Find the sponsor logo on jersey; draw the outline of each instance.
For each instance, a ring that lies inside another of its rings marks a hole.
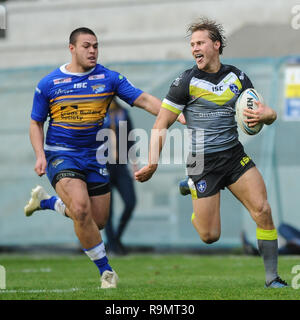
[[[251,160],[252,159],[248,156],[246,156],[242,158],[240,162],[240,163],[243,167],[247,165]]]
[[[69,89],[65,90],[64,90],[60,88],[57,90],[56,90],[54,94],[56,95],[67,94],[74,92],[73,91],[72,89],[68,90]]]
[[[86,82],[82,82],[78,83],[75,83],[73,87],[75,88],[73,89],[76,89],[87,88],[87,84],[89,83]]]
[[[239,93],[239,90],[237,86],[238,85],[232,84],[230,84],[229,87],[232,92],[236,95],[240,94]]]
[[[54,86],[55,85],[63,83],[68,83],[72,82],[72,78],[70,77],[68,78],[63,78],[53,79]]]
[[[104,91],[105,89],[105,85],[101,84],[99,84],[91,86],[93,90],[93,92],[98,93],[100,93]]]
[[[195,89],[190,93],[193,93],[193,91],[206,90],[204,91],[210,92],[219,96],[222,96],[224,92],[225,94],[228,87],[234,93],[236,93],[232,90],[238,89],[237,81],[239,83],[238,77],[232,72],[230,72],[226,77],[219,82],[219,83],[215,84],[209,81],[201,79],[194,77],[191,79],[190,86],[195,87]]]
[[[60,107],[61,111],[65,110],[67,108],[72,108],[76,110],[78,109],[78,105],[65,105],[67,106],[62,106]]]
[[[212,92],[223,91],[223,86],[221,85],[219,86],[212,86]]]
[[[95,80],[104,79],[105,78],[105,74],[95,74],[97,75],[92,75],[88,77],[88,80]]]
[[[170,85],[173,86],[177,87],[179,84],[182,78],[182,75],[178,77],[173,81],[174,82]]]
[[[204,193],[207,187],[207,185],[206,180],[203,180],[199,181],[196,185],[196,187],[200,193]]]
[[[224,81],[223,79],[224,84],[228,84],[226,83],[232,78],[233,74],[231,73],[226,77],[225,77]]]
[[[100,175],[107,176],[109,175],[107,168],[100,168],[99,171]]]

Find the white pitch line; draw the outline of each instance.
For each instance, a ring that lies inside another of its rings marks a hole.
[[[37,290],[39,289],[23,290],[0,290],[0,294],[9,293],[65,293],[70,292],[83,291],[83,289],[77,288],[71,288],[69,289],[52,289],[48,290],[44,289]]]
[[[51,268],[42,268],[36,269],[30,268],[32,269],[25,269],[21,270],[21,272],[28,273],[34,273],[41,272],[43,273],[52,272]]]

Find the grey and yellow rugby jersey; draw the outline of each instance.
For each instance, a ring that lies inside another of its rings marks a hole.
[[[165,99],[163,100],[162,107],[167,109],[177,114],[183,113],[186,119],[188,129],[193,132],[191,145],[193,150],[197,152],[212,153],[222,151],[233,147],[238,144],[238,138],[237,125],[235,119],[235,103],[240,93],[248,88],[253,88],[251,81],[245,74],[234,66],[221,64],[220,70],[216,73],[207,73],[199,69],[196,64],[192,69],[187,70],[174,80]],[[197,136],[196,132],[200,133],[201,139]]]

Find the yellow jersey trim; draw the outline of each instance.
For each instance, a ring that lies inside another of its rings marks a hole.
[[[106,92],[108,93],[94,94],[76,95],[70,95],[60,96],[50,100],[50,104],[51,103],[54,101],[60,100],[62,99],[66,99],[83,98],[93,98],[97,97],[110,96],[115,94],[115,92]]]
[[[206,89],[192,85],[190,85],[190,95],[195,97],[197,98],[201,98],[214,103],[220,106],[223,105],[234,97],[236,95],[228,88],[221,94],[216,94]],[[238,79],[232,83],[237,86],[240,91],[242,87],[242,86],[240,81]]]
[[[178,115],[181,113],[181,110],[179,110],[174,107],[170,105],[165,103],[164,101],[161,106],[161,107],[166,109]]]
[[[85,129],[89,129],[95,127],[95,125],[93,126],[80,127],[78,126],[79,127],[75,126],[77,127],[71,126],[66,126],[58,124],[52,123],[52,126],[56,126],[61,127],[67,129],[81,130]]]

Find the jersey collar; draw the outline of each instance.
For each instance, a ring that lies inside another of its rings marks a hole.
[[[87,75],[91,73],[95,70],[96,66],[90,70],[86,72],[80,73],[75,73],[71,72],[66,69],[66,66],[70,64],[71,63],[67,63],[65,64],[60,67],[60,71],[65,74],[70,75],[79,76],[83,76]]]

